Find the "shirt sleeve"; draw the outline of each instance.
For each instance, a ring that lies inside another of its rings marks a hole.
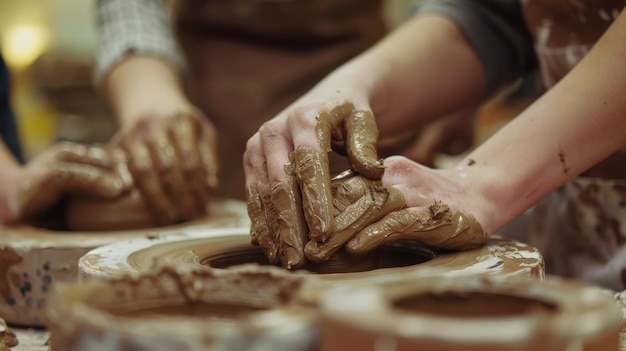
[[[537,60],[534,50],[532,37],[526,26],[519,0],[482,0],[478,1],[466,0],[425,0],[419,2],[414,8],[414,15],[430,13],[438,14],[447,17],[457,25],[472,48],[479,58],[486,72],[488,93],[493,92],[504,84],[531,73],[537,69]]]
[[[167,61],[175,67],[180,68],[184,67],[184,61],[178,44],[174,37],[172,29],[172,14],[163,0],[98,0],[96,4],[96,11],[98,42],[95,64],[94,80],[97,84],[107,73],[129,53],[139,53],[157,56]]]

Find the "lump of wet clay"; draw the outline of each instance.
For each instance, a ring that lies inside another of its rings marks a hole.
[[[157,226],[150,213],[144,203],[138,190],[135,189],[115,199],[101,199],[78,195],[72,195],[67,201],[65,211],[65,216],[67,229],[73,231],[110,231],[152,228]]]
[[[16,335],[8,326],[4,319],[0,318],[0,350],[9,350],[9,347],[13,347],[17,345],[18,341]]]

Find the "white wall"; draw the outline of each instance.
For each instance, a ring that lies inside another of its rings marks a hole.
[[[95,0],[0,0],[0,43],[5,44],[15,32],[16,28],[31,26],[42,29],[45,42],[45,49],[62,54],[68,54],[75,58],[91,59],[96,45],[93,12],[93,5]]]

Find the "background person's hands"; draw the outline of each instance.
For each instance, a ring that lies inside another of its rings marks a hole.
[[[53,146],[24,166],[18,168],[6,175],[3,193],[0,199],[0,223],[9,223],[28,222],[47,211],[59,202],[63,196],[71,192],[83,195],[104,198],[115,198],[129,188],[130,184],[126,181],[117,168],[118,163],[108,151],[98,146],[88,146],[66,142],[62,142]]]
[[[114,149],[122,150],[132,177],[156,223],[160,225],[167,225],[191,219],[206,214],[210,194],[218,184],[217,132],[215,127],[203,113],[191,103],[184,91],[178,69],[169,62],[152,55],[130,54],[108,72],[100,82],[102,91],[107,98],[121,127],[108,145]]]
[[[194,109],[189,112],[182,112],[171,115],[153,113],[137,119],[131,127],[120,130],[111,141],[109,147],[122,150],[129,170],[135,185],[139,190],[146,205],[158,225],[166,225],[192,219],[206,214],[211,193],[218,183],[217,174],[218,168],[217,149],[217,134],[214,127],[199,110]]]

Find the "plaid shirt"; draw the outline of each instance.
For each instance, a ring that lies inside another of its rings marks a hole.
[[[98,0],[96,5],[98,37],[99,42],[97,51],[94,81],[97,83],[118,63],[127,55],[133,53],[138,53],[158,56],[178,68],[182,68],[184,64],[181,52],[172,32],[172,13],[167,7],[163,0]]]

